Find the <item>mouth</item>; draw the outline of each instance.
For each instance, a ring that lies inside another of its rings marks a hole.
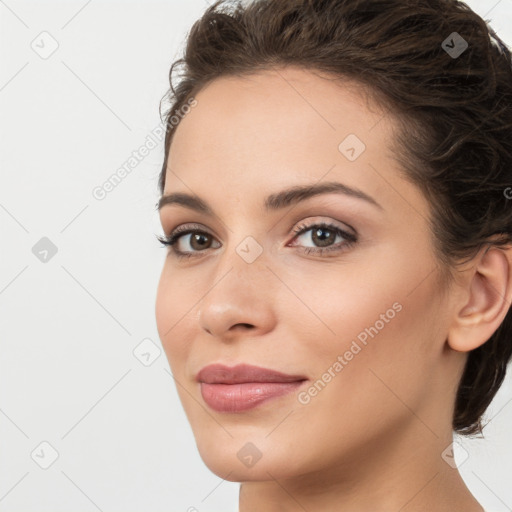
[[[287,374],[266,368],[243,364],[231,367],[219,364],[205,366],[197,375],[195,380],[200,383],[201,394],[206,404],[212,409],[218,412],[242,412],[253,408],[272,399],[288,394],[302,386],[308,380],[305,376]]]

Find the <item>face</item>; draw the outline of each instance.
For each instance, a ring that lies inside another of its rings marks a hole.
[[[166,256],[157,294],[156,309],[157,326],[185,412],[193,430],[201,457],[213,472],[231,481],[268,480],[270,474],[277,479],[337,468],[356,470],[358,462],[377,456],[393,436],[414,447],[450,422],[452,396],[445,389],[456,385],[444,347],[448,322],[446,295],[435,278],[439,270],[427,224],[430,209],[421,191],[402,178],[391,151],[393,119],[375,105],[371,106],[349,83],[338,83],[302,69],[289,67],[244,77],[217,78],[196,96],[197,105],[181,120],[170,149],[164,195],[178,193],[198,196],[211,212],[170,200],[159,209],[165,235],[183,231]],[[248,364],[295,376],[295,383],[253,384],[202,384],[196,380],[201,368],[214,363],[226,365]],[[307,187],[304,194],[280,194],[296,187]],[[329,184],[331,189],[313,194],[313,188]]]

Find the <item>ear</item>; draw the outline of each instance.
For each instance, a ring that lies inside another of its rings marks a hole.
[[[501,248],[488,246],[485,250],[480,251],[472,267],[468,270],[464,280],[464,293],[460,294],[463,299],[458,302],[453,320],[448,332],[447,342],[454,351],[468,352],[484,344],[496,331],[506,316],[512,301],[512,247]]]

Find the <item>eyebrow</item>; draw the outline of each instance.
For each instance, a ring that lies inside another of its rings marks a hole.
[[[360,199],[382,210],[385,210],[376,200],[359,189],[353,188],[338,182],[327,182],[319,184],[302,186],[297,186],[269,195],[264,202],[264,207],[267,212],[280,210],[315,196],[330,193],[337,193]],[[158,203],[158,211],[164,206],[171,204],[177,204],[210,216],[214,216],[213,209],[203,200],[197,196],[179,192],[181,193],[172,193],[162,196]]]

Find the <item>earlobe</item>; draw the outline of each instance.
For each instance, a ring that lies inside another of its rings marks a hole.
[[[504,319],[510,307],[512,298],[512,247],[501,248],[489,246],[476,258],[476,263],[468,271],[467,288],[464,302],[458,305],[447,338],[449,346],[454,350],[462,352],[468,352],[482,345],[492,336]]]

